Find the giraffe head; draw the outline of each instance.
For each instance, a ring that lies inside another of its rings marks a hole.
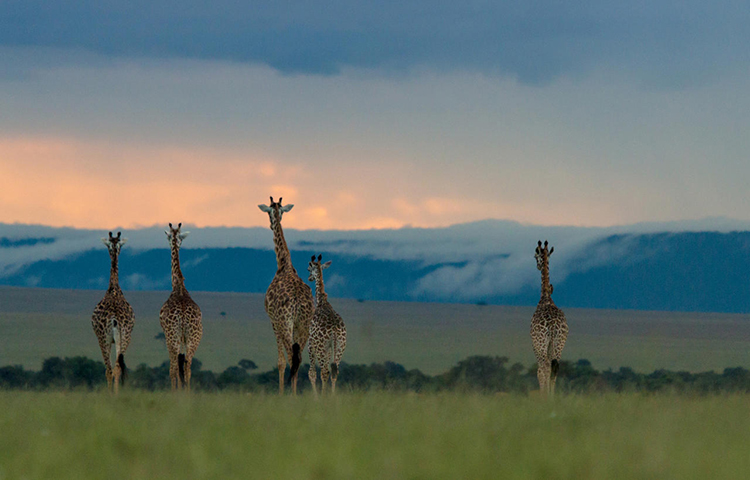
[[[280,224],[283,213],[290,211],[294,205],[290,204],[282,206],[282,198],[280,197],[278,202],[274,202],[272,197],[270,197],[271,204],[272,205],[268,206],[264,204],[258,205],[259,209],[264,212],[268,213],[270,220],[272,229],[276,225]]]
[[[545,239],[543,246],[540,239],[536,248],[535,254],[535,258],[537,263],[537,268],[541,271],[544,265],[548,260],[554,251],[554,247],[551,247],[548,251],[548,243]]]
[[[325,263],[321,263],[322,255],[318,255],[317,261],[315,255],[313,255],[309,263],[308,268],[309,276],[308,281],[315,282],[319,277],[322,281],[322,270],[327,269],[332,264],[331,260]]]
[[[126,238],[121,237],[121,232],[118,231],[116,236],[113,236],[111,230],[108,234],[108,237],[104,237],[101,239],[104,244],[108,249],[111,255],[119,255],[121,247],[127,242]]]
[[[181,232],[181,223],[178,224],[177,228],[173,228],[172,223],[169,223],[169,229],[165,231],[169,245],[172,247],[179,249],[183,240],[188,236],[189,232]]]

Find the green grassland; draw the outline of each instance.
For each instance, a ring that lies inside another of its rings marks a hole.
[[[750,470],[750,420],[747,395],[694,397],[669,395],[600,395],[560,396],[550,403],[535,397],[460,394],[426,395],[375,392],[322,398],[263,395],[154,393],[126,391],[117,398],[102,392],[0,392],[0,479],[210,478],[296,478],[300,479],[405,478],[551,478],[591,479],[612,478],[696,479],[740,478]]]
[[[533,307],[482,306],[465,304],[374,302],[332,298],[331,302],[344,318],[348,328],[348,344],[344,359],[348,363],[369,363],[389,360],[431,374],[441,373],[470,355],[502,355],[528,366],[534,363],[528,331]],[[721,370],[726,367],[750,366],[750,317],[746,315],[572,309],[565,308],[571,332],[562,357],[567,360],[588,359],[598,369],[631,367],[638,371],[649,372],[659,368],[694,371]],[[100,360],[98,345],[90,324],[91,311],[103,295],[103,291],[60,290],[0,287],[0,366],[19,365],[38,371],[43,359],[53,356],[84,356]],[[261,371],[272,369],[276,362],[276,343],[263,304],[263,294],[194,292],[193,296],[203,310],[204,336],[197,355],[206,369],[221,371],[244,357],[256,361]],[[134,292],[125,292],[136,313],[136,325],[126,359],[131,368],[143,363],[156,367],[167,359],[163,341],[154,338],[160,331],[158,312],[169,292]]]

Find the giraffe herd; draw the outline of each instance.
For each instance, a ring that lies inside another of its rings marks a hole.
[[[276,337],[278,353],[279,393],[284,394],[284,375],[286,364],[290,365],[290,381],[293,395],[297,394],[297,379],[304,349],[309,340],[309,379],[316,397],[317,366],[321,368],[322,390],[324,394],[330,377],[331,392],[335,393],[338,368],[346,346],[346,328],[343,320],[330,304],[324,289],[323,272],[332,262],[322,263],[322,254],[308,263],[309,281],[315,283],[315,297],[310,288],[299,276],[293,265],[281,224],[282,215],[293,208],[292,204],[282,205],[282,197],[276,203],[271,196],[269,205],[258,205],[259,209],[269,215],[277,264],[277,271],[265,295],[264,305]],[[181,232],[181,222],[175,229],[171,223],[166,233],[171,253],[171,270],[172,292],[160,311],[160,323],[163,330],[170,362],[170,379],[173,390],[190,390],[191,363],[202,337],[202,316],[200,308],[191,298],[186,288],[180,265],[179,248],[189,232]],[[92,318],[92,325],[102,351],[108,386],[116,395],[126,372],[124,354],[129,344],[135,319],[133,310],[124,297],[118,278],[118,260],[121,247],[128,241],[118,232],[116,237],[110,233],[102,241],[107,246],[111,259],[110,283],[104,297],[95,308]],[[537,373],[541,394],[553,396],[562,351],[569,333],[565,315],[552,301],[553,287],[549,279],[549,259],[555,249],[546,241],[538,242],[534,256],[541,274],[541,297],[531,321],[531,339],[538,366]],[[115,348],[115,361],[113,367],[110,356],[113,344]]]

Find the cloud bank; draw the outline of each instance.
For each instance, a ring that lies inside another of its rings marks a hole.
[[[4,2],[0,22],[0,45],[11,47],[39,47],[91,52],[118,58],[189,58],[263,64],[289,74],[336,74],[349,67],[398,71],[420,68],[467,71],[514,77],[527,84],[546,83],[561,75],[578,75],[600,65],[618,65],[642,78],[677,84],[708,75],[739,61],[747,65],[750,12],[742,2],[584,1],[574,3],[543,0],[534,2],[425,0],[394,2],[375,2],[356,0],[317,2],[237,2],[226,0],[207,2],[192,0],[158,2],[72,1],[15,0]]]
[[[377,260],[414,262],[427,272],[412,285],[409,294],[412,298],[433,298],[452,301],[474,301],[501,295],[514,295],[539,281],[533,258],[533,251],[538,240],[549,240],[555,247],[551,277],[552,283],[561,282],[571,274],[584,272],[634,254],[626,239],[603,247],[597,242],[614,235],[631,235],[664,232],[706,231],[725,232],[750,230],[750,223],[724,219],[708,219],[699,221],[643,224],[603,228],[563,227],[526,225],[508,221],[489,220],[441,228],[411,228],[353,231],[285,230],[286,238],[291,251],[311,251],[354,258]],[[0,278],[12,275],[27,265],[44,260],[61,260],[95,249],[103,249],[99,240],[107,232],[90,230],[62,229],[38,226],[0,224],[0,237],[4,246],[0,258]],[[182,228],[192,232],[183,245],[184,249],[230,248],[272,250],[272,232],[266,228],[193,228],[188,225]],[[129,241],[125,248],[141,251],[168,248],[162,227],[151,227],[123,232]],[[124,279],[131,288],[147,288],[155,281],[137,274],[132,278]],[[205,255],[196,255],[191,265],[211,260]],[[29,239],[43,239],[47,240],[34,242]],[[345,282],[344,277],[333,280]]]

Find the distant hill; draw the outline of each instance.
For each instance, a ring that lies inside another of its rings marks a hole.
[[[311,255],[321,253],[334,262],[326,277],[327,290],[331,296],[370,300],[425,301],[519,305],[535,305],[539,295],[539,277],[532,254],[537,239],[549,239],[556,249],[550,261],[555,302],[566,307],[750,313],[750,231],[628,232],[624,229],[598,229],[526,226],[509,222],[488,221],[439,229],[405,229],[382,231],[348,232],[290,231],[288,236],[294,264],[303,279],[307,278],[306,267]],[[0,230],[0,285],[85,289],[106,289],[110,262],[105,248],[97,243],[100,232],[5,225]],[[194,229],[180,254],[188,288],[195,291],[264,292],[275,273],[276,266],[269,229]],[[123,250],[120,263],[121,286],[130,290],[170,289],[169,254],[164,238],[159,238],[158,229],[126,232],[132,240]],[[223,246],[217,231],[223,234],[228,246]]]

